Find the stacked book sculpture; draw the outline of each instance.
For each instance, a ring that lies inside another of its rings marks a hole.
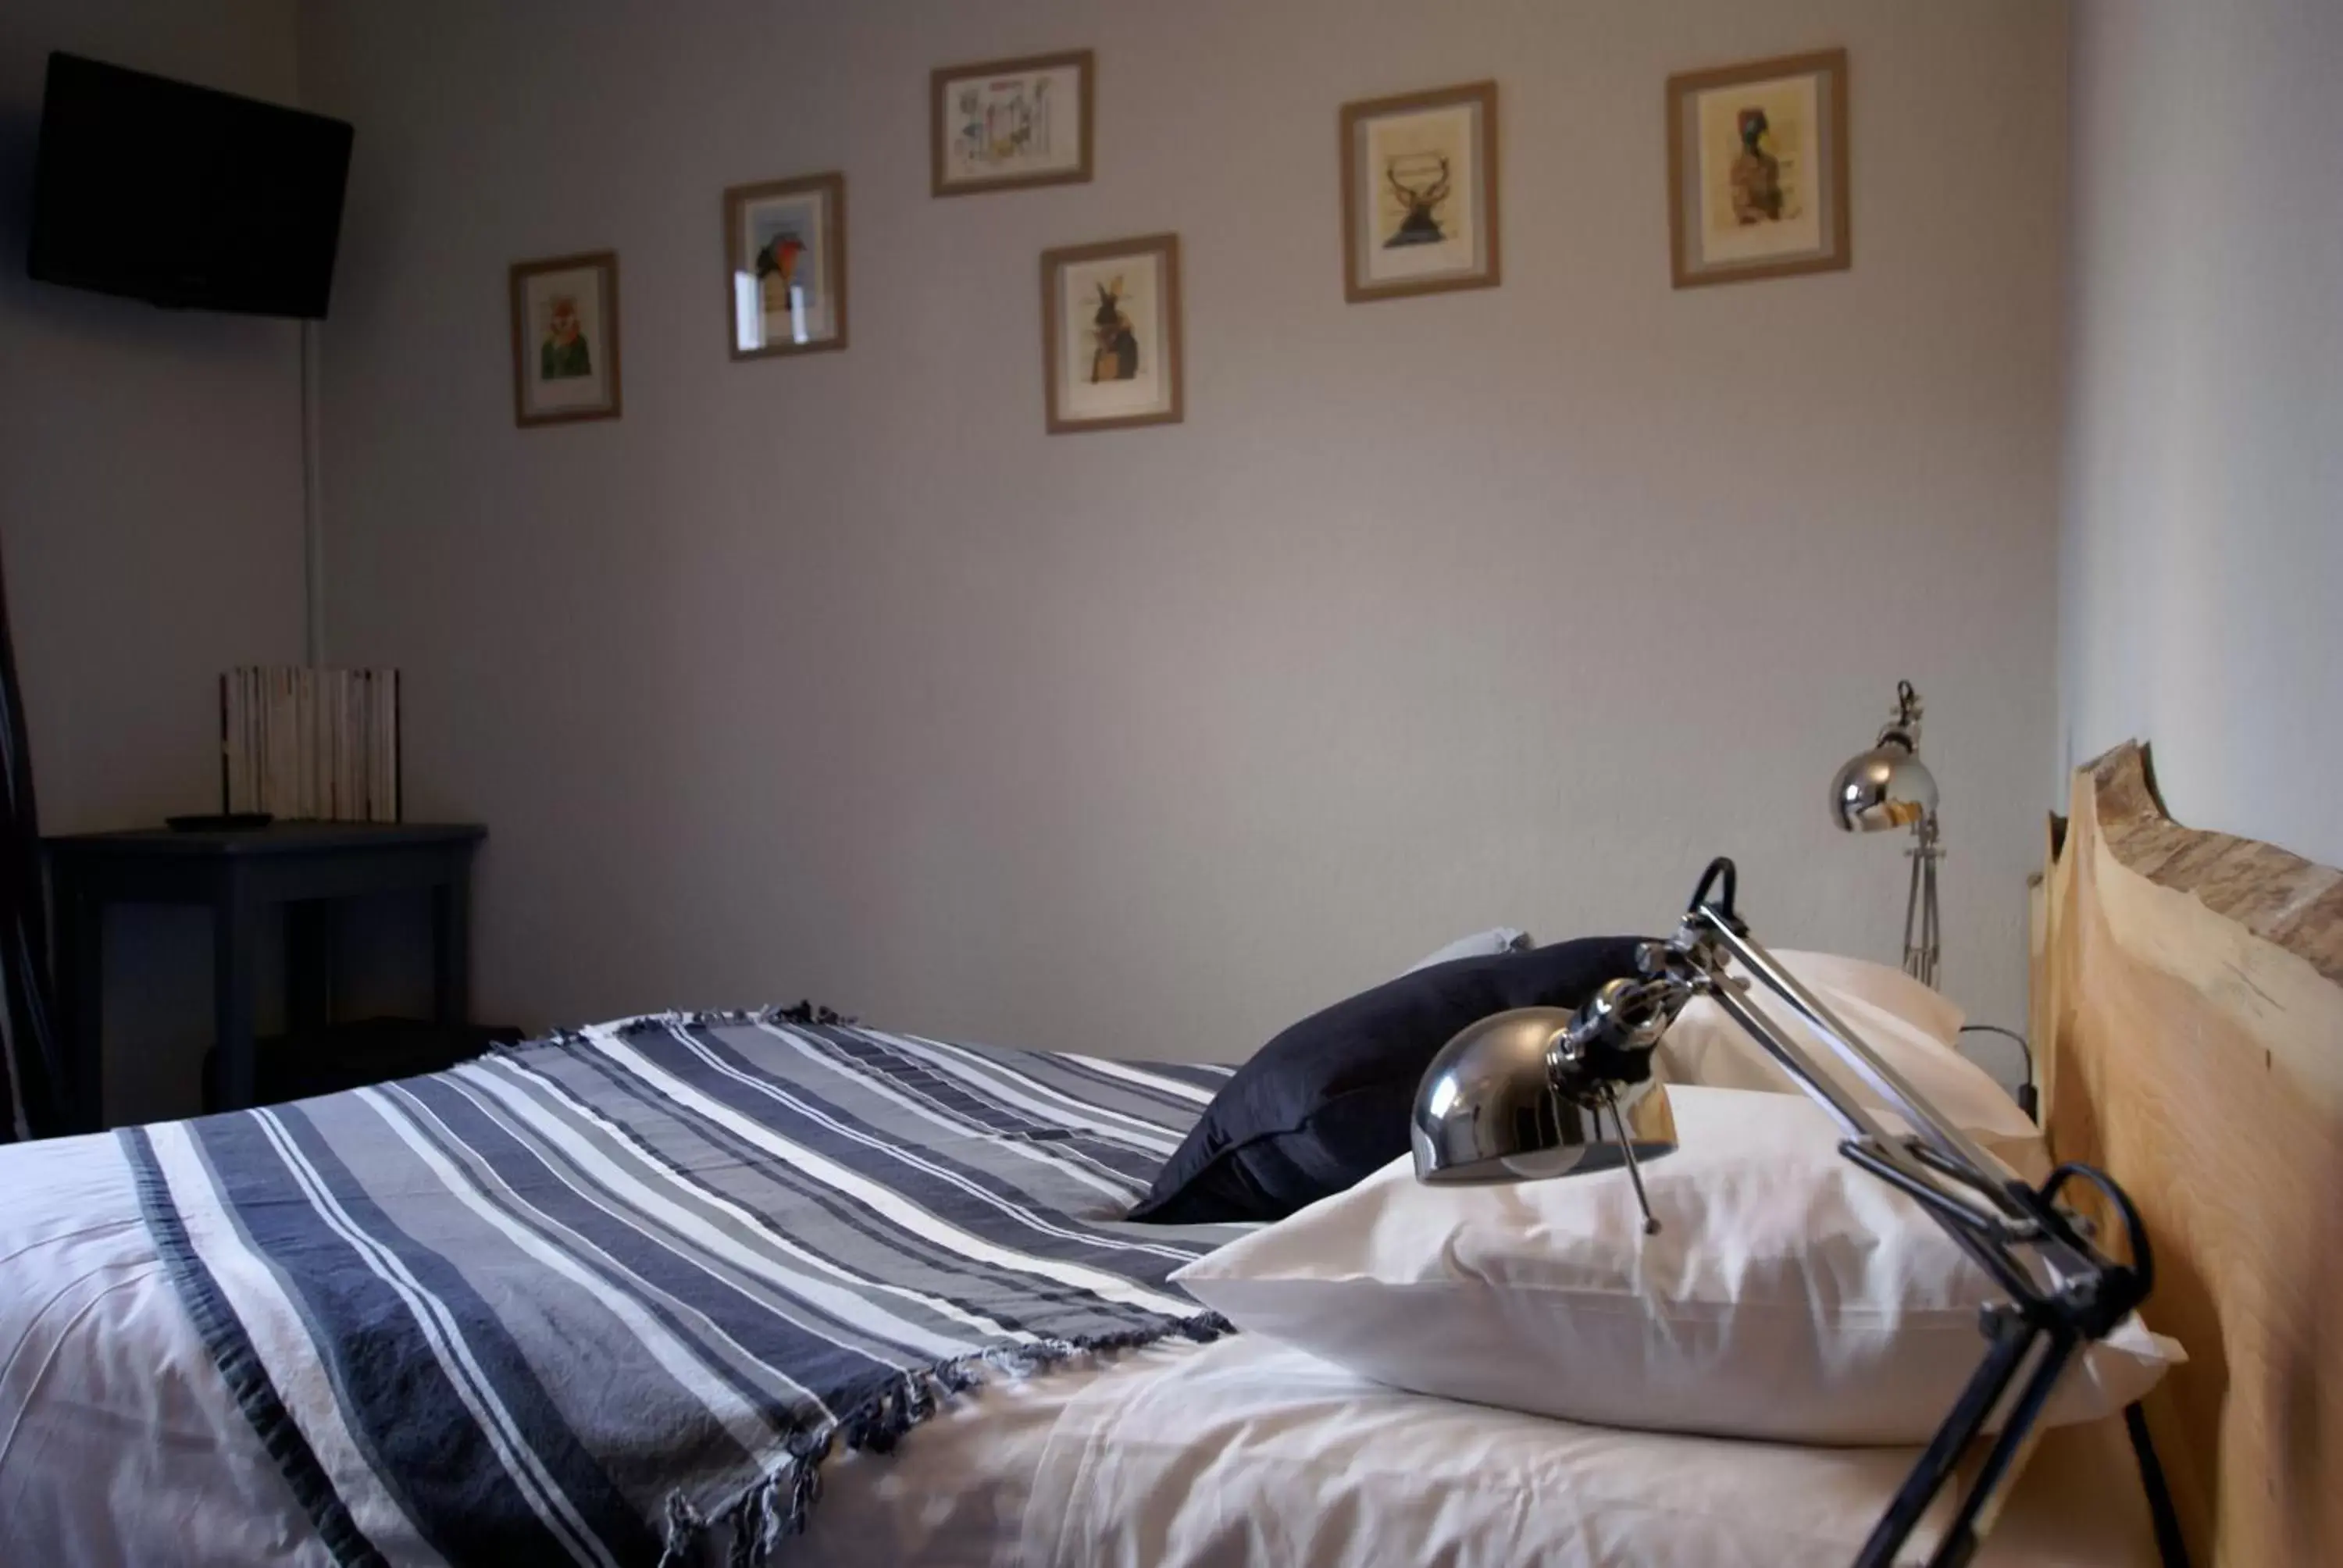
[[[278,819],[391,822],[400,820],[398,672],[394,669],[333,669],[289,666],[236,668],[220,677],[223,810],[229,813],[268,813]]]

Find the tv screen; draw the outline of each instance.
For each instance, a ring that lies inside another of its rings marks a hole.
[[[307,318],[326,316],[353,131],[347,123],[56,52],[49,59],[31,220],[28,272],[33,278],[184,307]]]

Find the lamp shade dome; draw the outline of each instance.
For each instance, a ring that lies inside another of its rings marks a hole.
[[[1483,1017],[1454,1036],[1432,1060],[1417,1091],[1411,1124],[1411,1145],[1417,1178],[1431,1184],[1460,1184],[1513,1181],[1615,1168],[1623,1162],[1618,1143],[1624,1135],[1639,1159],[1655,1158],[1675,1146],[1675,1131],[1664,1091],[1656,1081],[1617,1085],[1599,1105],[1556,1091],[1557,1077],[1568,1083],[1576,1076],[1563,1044],[1574,1017],[1564,1010],[1532,1007]]]
[[[1908,827],[1936,812],[1939,794],[1933,775],[1902,735],[1892,732],[1878,744],[1849,759],[1838,770],[1832,783],[1831,813],[1835,825],[1845,830],[1873,831]]]

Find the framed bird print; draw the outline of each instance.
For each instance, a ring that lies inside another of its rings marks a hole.
[[[1046,251],[1041,259],[1047,429],[1052,435],[1180,422],[1183,419],[1179,239],[1172,233]]]
[[[935,68],[930,76],[931,196],[942,196],[1029,186],[1085,182],[1092,178],[1093,52],[1080,51]]]
[[[1846,268],[1851,266],[1847,56],[1843,48],[1672,76],[1666,85],[1673,282],[1677,288]]]
[[[1498,285],[1501,276],[1495,82],[1486,82],[1344,105],[1340,118],[1345,299],[1351,303]]]
[[[608,251],[514,264],[509,270],[516,424],[523,427],[619,417],[620,384],[618,257]]]
[[[848,343],[845,184],[842,174],[831,173],[729,188],[724,196],[729,348],[735,360],[843,349]]]

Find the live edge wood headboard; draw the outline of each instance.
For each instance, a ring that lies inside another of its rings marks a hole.
[[[2183,1342],[2190,1357],[2146,1403],[2194,1563],[2258,1568],[2343,1563],[2343,874],[2258,842],[2179,826],[2164,812],[2146,749],[2127,743],[2076,773],[2067,820],[2051,819],[2048,867],[2035,890],[2031,1026],[2053,1154],[2104,1167],[2127,1190],[2146,1218],[2157,1278],[2144,1316]]]

